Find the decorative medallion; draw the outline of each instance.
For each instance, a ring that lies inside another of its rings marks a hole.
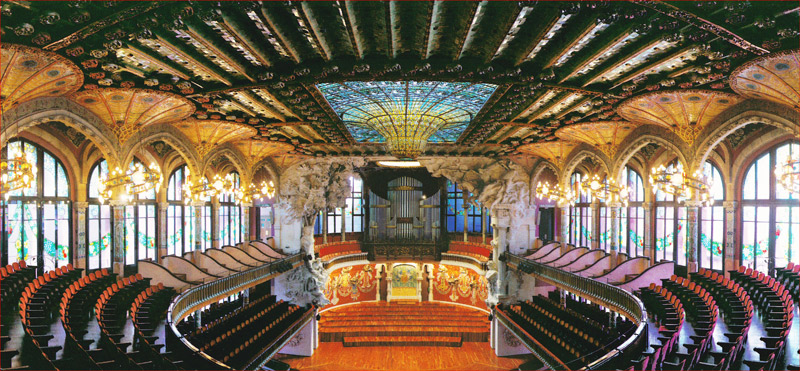
[[[251,167],[266,157],[285,154],[285,153],[294,149],[292,145],[287,143],[274,141],[244,140],[233,143],[240,150]]]
[[[682,90],[680,91],[664,91],[637,96],[622,102],[618,108],[619,115],[632,122],[657,125],[671,130],[690,146],[698,134],[716,117],[724,111],[745,100],[740,96],[724,92],[708,90]]]
[[[736,92],[746,97],[768,100],[791,106],[797,109],[800,108],[800,50],[789,50],[783,52],[775,53],[754,59],[733,71],[730,78],[730,86]]]
[[[584,142],[589,144],[597,148],[609,158],[613,158],[620,145],[625,139],[639,124],[625,121],[599,121],[595,122],[588,122],[569,125],[556,131],[555,135],[561,139],[566,140]]]
[[[141,129],[149,125],[173,122],[183,120],[193,113],[195,109],[194,105],[186,98],[170,93],[141,89],[128,89],[105,88],[88,91],[83,91],[72,94],[70,98],[97,115],[114,133],[122,144]]]
[[[202,158],[215,147],[228,142],[248,138],[256,135],[258,130],[248,125],[229,121],[215,120],[205,120],[189,119],[171,124],[187,136]]]
[[[576,142],[561,140],[557,141],[532,143],[523,145],[517,148],[518,151],[543,158],[551,162],[559,168],[563,166],[567,156],[579,144]]]
[[[83,73],[77,66],[67,59],[55,53],[44,51],[40,49],[14,44],[3,44],[0,72],[0,85],[2,94],[0,98],[4,112],[19,104],[36,98],[62,96],[75,92],[82,86],[84,79]]]

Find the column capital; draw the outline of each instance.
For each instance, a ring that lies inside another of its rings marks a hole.
[[[82,201],[80,202],[74,202],[73,205],[78,211],[82,211],[88,208],[89,204],[88,202]]]
[[[243,203],[245,202],[241,203],[240,202],[239,206],[244,208],[248,208],[253,206],[253,203],[252,202],[248,203]]]
[[[113,200],[108,200],[108,205],[112,207],[127,206],[128,206],[128,202],[125,200],[119,200],[111,199]]]
[[[699,208],[704,206],[704,202],[703,201],[695,200],[688,200],[684,201],[684,207],[695,208]]]
[[[191,206],[196,207],[201,207],[206,206],[206,202],[201,200],[202,201],[192,201],[187,205]]]
[[[740,202],[734,201],[724,201],[723,203],[723,207],[727,210],[734,210],[738,207],[739,203]]]
[[[618,202],[610,202],[606,204],[607,207],[612,208],[617,208],[622,207],[622,203]]]
[[[170,204],[167,202],[158,202],[158,207],[160,211],[164,211],[167,210]]]

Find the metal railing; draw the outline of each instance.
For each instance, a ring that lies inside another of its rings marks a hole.
[[[588,364],[584,369],[597,369],[628,352],[628,354],[636,352],[641,345],[642,341],[647,342],[647,313],[641,300],[629,292],[612,285],[529,260],[506,252],[505,259],[508,267],[516,269],[552,285],[595,303],[620,313],[634,323],[635,331],[617,347],[596,360]]]
[[[498,321],[502,324],[516,337],[520,340],[522,344],[536,356],[544,365],[553,370],[569,370],[566,364],[554,355],[545,347],[523,329],[519,326],[515,324],[513,320],[509,318],[507,314],[499,310],[494,311]]]
[[[190,288],[174,298],[170,304],[167,314],[167,324],[172,333],[188,350],[209,363],[224,369],[230,369],[230,367],[202,352],[185,338],[177,329],[177,324],[193,312],[234,294],[268,281],[282,274],[303,264],[303,254],[297,254],[268,263],[261,266],[237,273],[206,283]],[[295,328],[294,324],[289,328]]]

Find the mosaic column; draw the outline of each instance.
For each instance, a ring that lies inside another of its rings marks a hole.
[[[217,227],[212,229],[211,234],[211,248],[220,248],[219,225],[218,227],[219,219],[219,201],[215,198],[212,202],[211,208],[212,214],[211,216],[212,220],[212,225]]]
[[[481,207],[481,233],[482,243],[485,244],[486,242],[486,219],[487,209],[483,207]]]
[[[242,208],[242,217],[240,222],[242,223],[242,228],[241,232],[242,238],[242,242],[249,242],[249,238],[250,236],[249,232],[250,228],[250,218],[252,203],[243,203],[239,206]]]
[[[158,214],[157,218],[158,222],[158,255],[155,260],[160,263],[161,261],[161,257],[168,255],[168,250],[167,243],[168,239],[167,232],[167,211],[170,205],[166,202],[158,202]]]
[[[654,204],[651,202],[645,202],[641,205],[644,211],[644,224],[643,239],[644,237],[643,246],[644,252],[646,257],[650,258],[650,263],[651,265],[655,264],[655,254],[653,250],[653,246],[652,242],[653,238],[653,232],[651,226],[651,221],[653,216],[654,210]]]
[[[562,246],[567,244],[569,240],[568,238],[569,230],[569,222],[570,224],[569,215],[569,206],[565,205],[564,207],[559,206],[561,213],[560,238],[559,242],[561,242]]]
[[[468,241],[468,216],[469,212],[468,211],[470,206],[467,202],[465,198],[464,201],[462,205],[463,213],[463,223],[464,227],[463,234],[463,241],[466,242]]]
[[[610,230],[610,250],[613,252],[617,252],[619,249],[619,243],[618,239],[619,229],[619,219],[620,203],[609,203],[607,204],[609,215],[609,222],[611,223]]]
[[[75,245],[77,248],[73,257],[73,263],[76,268],[82,269],[86,269],[86,254],[87,250],[86,239],[86,214],[88,207],[88,202],[74,202],[73,205],[76,211],[77,221],[77,242]]]
[[[325,209],[323,215],[322,219],[321,217],[322,222],[323,240],[323,244],[324,244],[328,243],[328,239],[327,214],[327,209]]]
[[[346,218],[346,209],[344,206],[341,210],[341,240],[342,242],[346,241],[346,230],[345,226]]]
[[[723,205],[725,212],[725,226],[724,249],[724,270],[726,273],[735,269],[735,251],[734,247],[735,239],[735,214],[739,205],[739,203],[735,201],[724,201]]]
[[[592,229],[590,247],[592,249],[599,249],[600,233],[599,223],[600,215],[600,203],[596,198],[590,205],[592,216]]]
[[[686,239],[686,244],[685,248],[688,273],[696,272],[698,268],[698,246],[699,242],[698,233],[698,215],[699,209],[702,205],[702,201],[688,200],[685,202],[687,222]]]
[[[507,231],[510,226],[510,207],[505,205],[495,208],[492,214],[493,239],[492,243],[493,249],[493,261],[498,274],[498,278],[496,282],[496,291],[499,297],[505,296],[506,292],[506,284],[505,280],[506,270],[506,265],[505,260],[501,261],[500,258],[507,250]]]
[[[125,214],[126,202],[122,200],[110,200],[109,204],[112,210],[113,242],[113,252],[112,267],[113,273],[121,277],[124,275],[125,255]]]

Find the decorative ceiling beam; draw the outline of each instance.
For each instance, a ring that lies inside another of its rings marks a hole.
[[[553,64],[562,54],[567,52],[573,43],[580,39],[582,35],[590,31],[596,25],[597,15],[581,17],[572,16],[566,26],[553,36],[553,37],[529,62],[534,66],[541,68],[547,68]]]
[[[345,26],[346,32],[348,36],[350,41],[351,47],[357,58],[361,59],[364,57],[363,50],[360,49],[357,44],[353,27],[352,21],[345,4],[348,1],[337,1]]]
[[[250,91],[241,91],[233,94],[241,94],[245,99],[249,100],[251,104],[273,116],[281,121],[286,121],[286,117],[278,110],[274,108],[269,104],[263,101],[259,96],[255,94]]]
[[[565,71],[571,71],[567,75],[558,82],[563,83],[568,80],[578,75],[577,74],[591,63],[598,60],[603,57],[608,58],[612,50],[620,43],[633,34],[632,28],[625,25],[615,25],[600,36],[591,44],[600,44],[604,46],[596,49],[594,53],[589,52],[579,53],[560,68]],[[619,31],[616,29],[622,29]]]
[[[328,60],[343,57],[352,57],[356,55],[350,38],[342,8],[338,2],[320,1],[302,1],[301,8],[316,39],[326,55]]]
[[[591,72],[583,76],[581,85],[585,87],[598,81],[605,74],[626,63],[630,60],[647,51],[651,48],[662,42],[660,36],[643,39],[634,43],[620,51],[617,55],[617,57],[609,59],[600,66]]]
[[[560,84],[542,84],[543,87],[555,90],[562,91],[579,93],[585,95],[601,96],[606,93],[601,91],[593,90],[566,85]]]
[[[349,22],[352,26],[356,49],[358,50],[362,57],[375,56],[387,56],[390,43],[389,30],[387,21],[388,17],[387,4],[382,2],[358,1],[344,1]]]
[[[574,93],[560,92],[560,93],[533,113],[528,120],[528,122],[532,122],[541,118],[547,112],[553,107],[557,105],[571,97]]]
[[[151,2],[138,2],[126,9],[108,16],[100,20],[94,22],[67,36],[59,40],[53,42],[43,47],[44,50],[54,51],[59,50],[84,39],[113,25],[126,21],[153,10],[171,3],[159,1]]]
[[[175,38],[174,34],[167,34],[166,31],[156,30],[155,32],[156,38],[162,46],[170,52],[177,55],[182,59],[186,60],[193,66],[199,69],[213,78],[229,86],[233,85],[232,81],[227,75],[216,66],[210,66],[204,62],[208,60],[199,54],[184,44],[174,43]]]
[[[427,41],[427,33],[429,29],[429,22],[433,6],[433,2],[421,1],[402,1],[394,0],[390,2],[390,9],[391,31],[393,55],[395,58],[403,55],[421,58],[425,46]]]
[[[145,47],[130,42],[126,44],[126,48],[123,50],[130,53],[135,58],[143,60],[151,64],[164,71],[164,73],[171,74],[185,80],[191,80],[191,72],[186,70],[181,66]]]
[[[541,89],[535,96],[536,99],[510,121],[515,121],[524,117],[529,117],[533,112],[530,110],[539,108],[533,108],[544,103],[541,103],[547,99],[551,99],[557,93],[549,89]]]
[[[214,57],[223,61],[248,80],[252,82],[256,81],[252,74],[248,73],[248,69],[252,69],[252,64],[244,58],[229,44],[222,40],[221,36],[211,30],[209,26],[195,18],[186,19],[186,26],[185,32],[205,48],[212,52]]]
[[[467,2],[437,1],[434,2],[430,25],[429,36],[427,42],[426,58],[438,57],[444,60],[449,61],[455,60],[463,45],[471,22],[480,2]]]
[[[702,18],[692,13],[683,10],[669,3],[658,1],[631,1],[641,6],[646,7],[673,18],[680,20],[696,27],[701,30],[710,32],[718,36],[727,42],[737,47],[755,54],[760,55],[768,54],[770,51],[753,44],[723,27]]]
[[[292,55],[299,63],[309,59],[313,59],[321,56],[321,51],[316,48],[313,32],[300,22],[304,22],[302,12],[292,5],[284,6],[284,3],[274,2],[263,2],[261,8],[261,12],[269,27],[277,36],[281,43]]]
[[[494,1],[483,1],[476,12],[458,59],[471,60],[480,63],[485,63],[492,57],[497,50],[522,9],[516,2]]]
[[[268,67],[274,64],[279,58],[274,50],[270,52],[264,47],[270,43],[266,43],[262,40],[257,40],[253,37],[259,34],[258,29],[254,27],[249,19],[235,11],[222,12],[222,21],[218,24],[239,40],[243,47],[247,49],[252,55],[254,55],[263,66]]]
[[[520,126],[509,126],[506,131],[506,132],[501,135],[496,135],[493,137],[493,141],[497,143],[501,143],[505,141],[514,135],[521,130],[525,129],[524,128]]]
[[[508,45],[502,53],[497,56],[497,60],[507,60],[513,65],[517,65],[522,62],[525,58],[536,46],[553,26],[559,18],[560,13],[557,7],[540,2],[534,9],[521,26],[516,36],[509,40]]]
[[[629,73],[617,80],[615,82],[611,89],[614,89],[627,82],[635,79],[641,76],[649,74],[653,70],[657,69],[679,58],[689,56],[693,52],[697,52],[698,45],[689,45],[689,46],[679,49],[660,59],[645,65]]]

